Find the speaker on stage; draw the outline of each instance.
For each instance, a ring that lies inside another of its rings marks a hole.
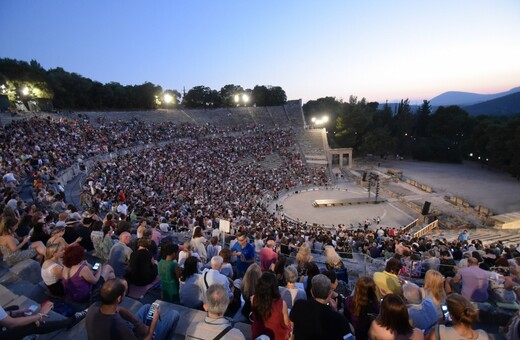
[[[422,209],[422,215],[428,215],[431,203],[432,202],[425,201],[425,202]]]
[[[366,181],[367,174],[365,171],[363,174],[362,181]]]

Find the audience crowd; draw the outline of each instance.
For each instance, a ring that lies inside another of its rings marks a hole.
[[[502,306],[517,303],[520,295],[520,247],[498,241],[485,245],[464,230],[457,240],[414,238],[397,228],[382,227],[379,217],[364,221],[365,228],[342,225],[326,228],[288,219],[267,205],[282,192],[307,186],[326,186],[330,184],[326,170],[307,168],[290,130],[248,127],[247,132],[203,126],[165,124],[157,125],[134,121],[103,122],[98,127],[87,122],[33,118],[26,121],[17,121],[0,130],[0,140],[6,147],[1,150],[0,250],[8,266],[33,258],[41,263],[41,275],[49,295],[87,304],[87,333],[92,339],[108,333],[115,337],[168,338],[179,321],[179,313],[161,313],[160,305],[146,306],[135,315],[119,305],[131,287],[161,290],[161,300],[207,311],[205,323],[191,324],[185,337],[211,339],[220,336],[242,339],[244,335],[228,320],[240,314],[242,320],[250,323],[253,337],[265,336],[275,339],[341,339],[351,333],[358,339],[411,339],[436,338],[487,339],[486,332],[472,329],[479,316],[471,302],[492,302]],[[155,145],[144,151],[97,163],[89,170],[82,193],[80,208],[65,202],[64,188],[55,181],[59,172],[78,161],[126,147],[150,143]],[[384,269],[352,281],[348,273],[355,254],[363,254],[385,265]],[[8,329],[27,325],[19,321],[0,308],[0,325]],[[23,201],[17,191],[23,181],[30,181],[34,200]],[[279,156],[284,166],[270,168],[262,161],[273,153]],[[225,220],[232,226],[223,240],[219,227]],[[68,326],[80,319],[80,315],[62,324]],[[95,267],[86,260],[86,255],[96,259]],[[154,143],[172,141],[162,148]]]

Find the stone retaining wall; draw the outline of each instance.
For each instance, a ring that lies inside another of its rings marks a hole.
[[[433,192],[433,190],[430,186],[423,184],[420,183],[412,179],[408,178],[407,180],[406,178],[406,183],[407,183],[426,192],[431,193]]]

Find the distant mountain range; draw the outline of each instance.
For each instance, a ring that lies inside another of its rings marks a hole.
[[[435,97],[430,100],[431,107],[455,105],[462,106],[470,115],[508,115],[520,113],[520,87],[516,87],[508,91],[494,94],[480,94],[464,92],[449,91]]]

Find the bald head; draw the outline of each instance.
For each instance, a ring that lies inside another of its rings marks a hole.
[[[127,288],[127,284],[125,280],[116,278],[112,279],[106,281],[103,285],[100,291],[100,299],[103,304],[108,305],[118,304],[121,301],[125,294]]]

